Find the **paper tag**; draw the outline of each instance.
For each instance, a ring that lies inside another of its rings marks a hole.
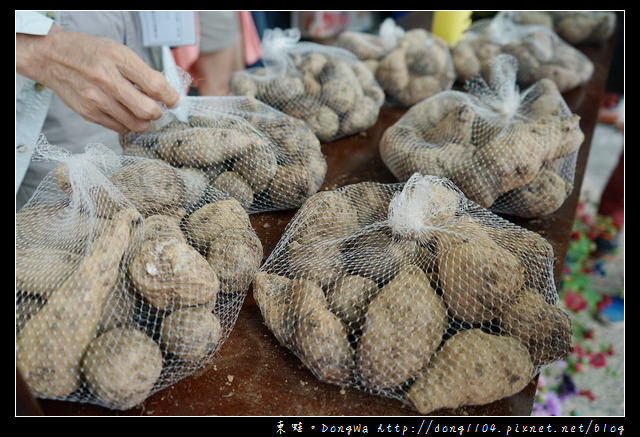
[[[192,45],[196,43],[195,15],[195,11],[139,11],[142,31],[142,42],[145,47],[158,46],[164,45],[173,47],[187,45]]]

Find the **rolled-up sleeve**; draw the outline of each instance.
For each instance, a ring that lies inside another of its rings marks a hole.
[[[22,33],[36,35],[47,35],[54,21],[45,15],[35,11],[15,11],[15,23],[16,33]]]
[[[36,142],[45,120],[53,92],[49,89],[31,80],[20,75],[16,72],[16,138],[15,181],[15,189],[17,194],[29,166]],[[47,35],[54,21],[45,15],[34,11],[15,11],[15,17],[16,33],[23,33],[35,35]]]

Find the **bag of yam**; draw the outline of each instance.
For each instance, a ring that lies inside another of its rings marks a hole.
[[[521,86],[530,86],[542,78],[552,79],[562,94],[585,83],[592,77],[594,65],[586,56],[559,37],[554,31],[543,25],[522,25],[514,22],[511,12],[499,12],[492,20],[478,22],[466,33],[466,37],[457,44],[451,51],[458,81],[463,82],[483,72],[485,65],[501,53],[510,54],[518,60],[519,66],[517,80]]]
[[[616,26],[616,14],[611,11],[513,11],[511,16],[515,23],[523,25],[543,25],[553,30],[564,40],[573,45],[586,44],[596,44],[604,42],[613,34]]]
[[[205,188],[224,192],[238,200],[248,213],[298,208],[305,199],[318,190],[324,181],[327,165],[318,140],[311,129],[302,121],[281,112],[251,97],[238,96],[206,97],[183,96],[176,110],[169,110],[144,133],[132,132],[119,136],[124,155],[143,156],[162,160],[192,175],[194,183]]]
[[[340,34],[335,44],[352,52],[373,71],[378,82],[382,87],[390,103],[402,106],[410,106],[441,91],[450,89],[455,79],[454,67],[449,47],[445,41],[424,29],[418,28],[406,31],[397,25],[389,18],[382,23],[378,35],[367,34],[362,32],[346,31]]]
[[[16,215],[16,364],[29,388],[37,397],[97,404],[113,409],[132,409],[152,394],[203,368],[209,364],[231,331],[252,280],[262,261],[262,245],[250,225],[248,215],[237,200],[213,189],[202,190],[191,173],[157,160],[117,155],[100,144],[88,145],[83,153],[74,155],[48,144],[42,138],[35,157],[59,164],[41,183],[31,199]]]
[[[522,92],[516,86],[517,62],[509,55],[500,55],[491,62],[487,81],[478,76],[467,84],[468,92],[448,91],[437,94],[414,106],[383,134],[379,146],[381,158],[398,180],[405,181],[415,172],[448,178],[458,186],[471,200],[495,212],[531,218],[547,215],[559,209],[572,190],[577,154],[584,137],[579,125],[580,117],[570,111],[554,82],[543,78]]]
[[[384,101],[384,92],[377,83],[371,71],[351,53],[344,49],[307,42],[299,42],[300,36],[298,29],[270,29],[265,32],[261,45],[264,67],[255,67],[234,73],[230,82],[231,94],[253,97],[287,114],[305,121],[320,140],[324,142],[365,131],[377,121],[380,107]]]
[[[532,379],[541,366],[563,358],[570,350],[572,332],[569,316],[557,306],[557,295],[553,279],[553,249],[541,236],[514,225],[470,201],[448,180],[416,174],[405,183],[387,184],[364,182],[314,194],[300,209],[253,280],[253,294],[266,323],[280,343],[290,349],[321,381],[358,388],[370,393],[400,399],[424,414],[438,409],[489,403],[521,391]]]

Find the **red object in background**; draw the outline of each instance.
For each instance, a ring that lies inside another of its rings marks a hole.
[[[593,354],[590,358],[589,362],[592,367],[598,368],[602,368],[606,367],[606,358],[604,353],[600,352]]]
[[[302,37],[323,39],[335,36],[346,29],[349,23],[349,17],[345,11],[298,11],[299,25]]]
[[[612,301],[611,297],[607,295],[604,295],[597,305],[597,310],[600,311],[601,311],[610,305],[611,305]]]
[[[624,131],[624,101],[623,96],[615,93],[605,93],[601,106],[598,113],[598,122],[613,125],[615,125],[619,130]]]
[[[607,109],[611,109],[615,108],[618,104],[620,100],[620,96],[618,94],[614,93],[606,93],[603,97],[603,101],[602,106]]]
[[[565,306],[570,310],[574,312],[579,312],[587,307],[587,303],[585,299],[580,293],[570,292],[565,295],[564,301],[565,299]]]
[[[245,65],[250,66],[252,65],[261,59],[261,42],[254,22],[250,12],[248,11],[238,11],[238,17],[242,36],[243,56]]]
[[[585,396],[591,401],[593,401],[595,400],[595,396],[591,390],[581,390],[577,393],[580,395]]]

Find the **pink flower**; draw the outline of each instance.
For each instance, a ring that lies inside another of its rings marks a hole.
[[[574,312],[579,312],[587,307],[587,303],[583,296],[578,293],[571,292],[566,294],[564,299],[565,301],[565,306],[570,310]]]
[[[583,334],[583,338],[588,339],[592,339],[593,337],[593,332],[592,330],[588,330]]]
[[[579,360],[586,356],[585,352],[584,351],[581,346],[577,345],[574,345],[572,351],[577,356]]]
[[[599,353],[593,354],[590,358],[589,362],[591,366],[597,368],[601,368],[606,366],[606,358],[604,354],[605,353],[600,352]]]

